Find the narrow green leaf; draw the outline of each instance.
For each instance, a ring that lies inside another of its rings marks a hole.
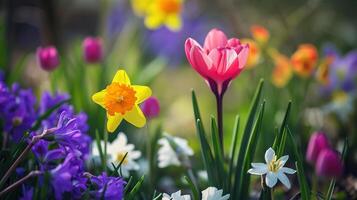
[[[243,163],[246,152],[247,147],[251,131],[255,116],[259,103],[259,102],[261,95],[264,81],[265,80],[261,79],[257,89],[256,90],[253,100],[251,104],[247,122],[246,123],[244,131],[241,140],[238,157],[236,164],[236,167],[234,185],[232,189],[231,188],[231,193],[234,200],[238,195],[238,191],[240,187],[240,183],[239,179],[241,178],[240,175],[242,173],[243,167]]]
[[[279,147],[278,146],[277,157],[279,157],[283,156],[283,154],[285,150],[287,136],[287,132],[286,128],[283,128],[284,131],[283,132]]]
[[[198,190],[191,179],[187,176],[184,176],[185,179],[188,183],[193,195],[193,200],[199,200],[199,194]]]
[[[299,184],[300,186],[301,196],[302,200],[309,200],[310,196],[310,192],[306,178],[303,167],[303,161],[300,150],[297,146],[296,143],[295,139],[290,130],[288,127],[286,127],[288,135],[290,139],[291,144],[293,148],[294,156],[296,160],[295,164],[296,166]]]
[[[229,167],[228,178],[229,178],[228,186],[229,190],[231,188],[232,180],[231,178],[233,173],[233,165],[235,160],[236,150],[238,140],[238,136],[239,130],[240,118],[238,114],[235,119],[234,129],[233,130],[232,137],[232,141],[230,150],[229,163]]]
[[[69,102],[71,100],[69,99],[65,100],[64,100],[58,103],[49,109],[39,117],[38,118],[35,123],[30,130],[31,131],[35,131],[39,129],[41,125],[41,122],[46,119],[55,111],[61,106],[64,104]]]
[[[249,169],[254,156],[258,141],[262,123],[265,107],[265,101],[261,104],[261,109],[259,110],[258,117],[254,124],[249,140],[247,147],[247,149],[243,164],[243,169],[240,173],[240,177],[239,182],[240,180],[240,186],[238,194],[239,195],[239,199],[248,199],[249,192],[250,176],[247,172]]]
[[[133,179],[132,175],[131,177],[130,175],[129,180],[126,185],[124,191],[124,193],[125,195],[129,193],[129,189],[131,186]]]
[[[285,114],[284,118],[280,127],[278,135],[277,134],[273,145],[273,149],[277,150],[279,147],[277,146],[281,144],[282,137],[284,136],[282,136],[288,120],[289,115],[291,108],[291,101],[289,101]]]
[[[325,199],[327,200],[331,200],[332,198],[332,194],[333,196],[334,189],[336,182],[337,181],[333,178],[330,183],[329,186],[328,190],[326,194],[326,198]],[[344,144],[341,158],[342,162],[344,162],[346,157],[348,146],[348,139],[346,138],[344,142]]]
[[[135,185],[133,188],[125,198],[126,200],[130,200],[134,199],[135,196],[138,192],[141,187],[144,180],[144,174]]]
[[[218,128],[214,116],[211,116],[211,132],[212,142],[214,149],[215,160],[214,164],[215,164],[219,174],[220,174],[220,178],[218,179],[220,183],[220,185],[216,185],[221,188],[222,188],[227,191],[226,184],[226,173],[224,169],[224,161],[222,149],[218,136]]]
[[[99,132],[96,128],[95,135],[96,139],[96,143],[99,153],[103,169],[105,169],[105,166],[103,165],[106,165],[105,161],[102,147],[101,142],[100,135],[99,137]]]

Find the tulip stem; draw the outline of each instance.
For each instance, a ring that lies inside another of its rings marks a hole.
[[[222,157],[224,154],[223,137],[223,95],[218,94],[216,95],[217,111],[217,115],[218,127],[218,131],[220,143],[221,148],[222,152]]]

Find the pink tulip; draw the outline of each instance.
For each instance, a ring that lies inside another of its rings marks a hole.
[[[146,117],[150,119],[154,118],[158,116],[160,111],[160,107],[158,99],[155,97],[150,97],[142,103],[141,107],[143,112]]]
[[[99,62],[102,58],[103,54],[102,46],[102,42],[100,38],[88,37],[83,41],[83,45],[82,43],[83,48],[84,58],[87,63],[95,63]]]
[[[318,176],[330,177],[338,177],[342,175],[343,169],[343,164],[340,157],[339,153],[333,150],[328,148],[321,151],[317,159],[315,169]]]
[[[306,159],[309,163],[314,164],[316,163],[318,157],[320,152],[325,149],[328,148],[329,148],[329,144],[328,140],[326,136],[323,132],[316,132],[311,135],[307,149],[306,155]]]
[[[36,54],[37,54],[37,58],[38,62],[42,69],[46,70],[47,71],[51,71],[55,69],[59,64],[59,58],[57,50],[54,46],[49,46],[47,47],[38,47]]]
[[[192,38],[188,38],[185,43],[185,51],[187,59],[192,66],[199,74],[205,78],[212,91],[217,95],[222,96],[226,90],[231,80],[238,76],[245,66],[249,52],[249,46],[240,43],[239,39],[235,38],[227,39],[226,35],[221,31],[217,29],[212,29],[205,38],[204,46],[202,46]]]

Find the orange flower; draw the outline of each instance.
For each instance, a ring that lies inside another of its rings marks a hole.
[[[275,66],[272,75],[272,83],[277,87],[281,88],[285,86],[290,80],[292,76],[292,69],[290,61],[288,57],[276,51],[275,51],[271,53]]]
[[[334,59],[334,56],[327,56],[327,57],[323,59],[323,60],[319,66],[316,75],[316,77],[319,82],[324,85],[328,85],[330,80],[329,81],[329,76],[330,66]]]
[[[299,75],[303,77],[307,77],[313,73],[318,58],[318,54],[317,50],[314,45],[310,44],[301,44],[298,48],[296,52],[292,55],[291,60],[291,62],[293,66],[294,71]]]
[[[249,54],[248,59],[246,64],[246,68],[249,69],[253,68],[254,67],[259,63],[261,54],[261,51],[259,47],[255,41],[251,39],[245,38],[240,41],[244,44],[248,44],[249,46]]]
[[[254,26],[250,26],[252,27],[250,28],[253,39],[257,41],[258,43],[265,44],[269,39],[270,38],[270,34],[268,30],[264,27],[259,25],[252,25]]]

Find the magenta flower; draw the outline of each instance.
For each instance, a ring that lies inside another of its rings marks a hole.
[[[49,46],[47,47],[39,47],[37,50],[37,56],[38,62],[42,69],[46,71],[51,71],[55,69],[56,69],[60,62],[57,50],[54,46]]]
[[[227,39],[226,35],[221,31],[217,29],[212,29],[207,35],[203,47],[192,38],[188,38],[185,43],[185,51],[187,59],[192,66],[201,76],[205,78],[211,89],[216,95],[222,96],[226,90],[231,80],[238,76],[245,66],[249,52],[249,46],[240,43],[239,39],[235,38]]]
[[[89,63],[96,63],[100,61],[101,61],[103,54],[102,44],[102,40],[100,38],[88,37],[83,41],[82,48],[83,46],[83,52],[85,61]]]
[[[341,159],[339,153],[335,151],[332,149],[325,149],[320,152],[320,153],[317,159],[315,169],[318,176],[331,177],[338,177],[342,175],[343,169],[343,164]]]
[[[142,103],[141,108],[145,116],[150,119],[154,118],[158,116],[160,111],[160,107],[158,99],[155,97],[150,97]]]
[[[318,157],[320,152],[325,149],[329,148],[329,144],[328,140],[326,136],[323,132],[316,132],[312,134],[309,141],[306,154],[306,159],[309,163],[314,164],[316,163]]]

